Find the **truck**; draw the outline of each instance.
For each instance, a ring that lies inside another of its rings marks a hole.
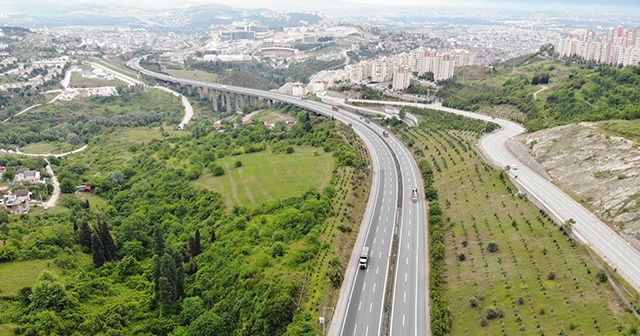
[[[339,110],[338,106],[332,106],[333,111],[339,111]]]
[[[384,137],[389,137],[389,132],[387,131],[383,131],[382,133]]]
[[[362,249],[360,256],[359,263],[359,268],[362,269],[366,269],[368,265],[369,255],[369,247],[365,246]]]

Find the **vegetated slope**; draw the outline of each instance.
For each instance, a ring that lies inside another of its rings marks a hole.
[[[491,114],[499,111],[498,107],[511,107],[512,114],[500,115],[524,123],[527,128],[532,131],[565,124],[583,121],[597,121],[615,119],[631,120],[640,118],[640,67],[636,66],[616,68],[605,65],[586,64],[580,65],[571,62],[544,60],[532,56],[528,61],[517,67],[509,67],[510,62],[488,68],[468,67],[457,71],[456,77],[446,82],[444,88],[437,94],[442,98],[445,106]],[[549,89],[534,99],[533,94],[540,87],[531,83],[548,85]]]
[[[608,283],[601,282],[606,277],[587,250],[569,239],[551,219],[520,195],[502,171],[494,169],[477,154],[472,145],[483,126],[483,122],[460,117],[452,118],[450,124],[436,112],[426,112],[418,117],[423,118],[420,129],[401,127],[400,136],[413,152],[416,159],[431,166],[433,185],[437,190],[435,194],[427,190],[426,198],[438,196],[430,205],[432,217],[438,222],[429,222],[431,267],[443,265],[430,273],[430,290],[439,304],[432,307],[432,329],[434,334],[473,335],[565,334],[608,335],[635,330],[633,315],[627,310]],[[442,237],[440,242],[435,242],[433,237]]]
[[[226,133],[215,132],[209,127],[195,127],[194,133],[132,145],[125,150],[129,159],[125,164],[113,165],[108,173],[101,163],[99,172],[92,168],[102,151],[55,159],[53,164],[60,175],[72,175],[80,183],[91,181],[97,196],[106,199],[109,204],[97,207],[73,195],[75,188],[65,192],[65,204],[72,212],[14,217],[0,219],[0,262],[51,259],[65,275],[58,277],[45,272],[28,288],[21,288],[18,294],[0,300],[0,323],[14,323],[19,334],[48,334],[261,335],[314,335],[318,333],[317,318],[322,307],[334,305],[367,196],[365,185],[368,178],[366,151],[351,129],[327,119],[310,117],[308,113],[295,110],[299,123],[288,130],[283,126],[270,131],[262,125],[239,128]],[[315,147],[334,156],[335,164],[330,184],[322,190],[309,190],[299,195],[251,206],[236,206],[227,211],[222,195],[190,185],[206,169],[215,169],[217,159],[235,154],[269,150],[289,146]],[[108,141],[106,134],[95,141]]]
[[[640,121],[609,121],[594,123],[585,122],[552,128],[521,136],[519,139],[551,176],[556,184],[590,209],[599,217],[625,236],[631,242],[640,248],[640,164],[640,147],[637,140],[640,135]],[[617,135],[635,136],[636,142]]]

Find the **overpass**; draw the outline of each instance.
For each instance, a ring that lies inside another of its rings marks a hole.
[[[387,331],[389,335],[430,335],[427,273],[428,263],[426,256],[426,203],[423,196],[415,203],[409,195],[412,188],[423,190],[422,178],[416,163],[409,149],[398,139],[392,135],[387,137],[382,135],[384,128],[345,110],[335,110],[330,106],[323,103],[282,94],[276,92],[224,85],[180,78],[150,71],[139,66],[140,57],[127,62],[128,66],[143,74],[156,78],[178,89],[184,89],[190,93],[197,92],[202,99],[210,98],[214,110],[224,107],[228,111],[246,106],[269,107],[279,102],[295,105],[318,114],[333,118],[352,127],[355,133],[359,135],[367,147],[371,156],[373,177],[371,192],[363,220],[351,257],[347,266],[338,301],[334,307],[325,307],[335,309],[329,327],[329,335],[381,335]],[[359,252],[364,245],[370,247],[370,263],[366,269],[358,269]],[[395,261],[395,273],[390,274],[390,266]]]

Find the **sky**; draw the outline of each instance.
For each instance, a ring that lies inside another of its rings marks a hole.
[[[301,0],[67,0],[63,1],[43,0],[0,0],[0,15],[3,8],[20,8],[19,12],[28,11],[39,6],[45,7],[62,6],[73,6],[79,4],[92,4],[109,5],[119,7],[138,7],[148,9],[182,8],[195,5],[214,4],[221,4],[243,8],[263,8],[281,11],[305,11],[310,12],[319,10],[331,14],[340,13],[341,10],[358,12],[363,15],[363,9],[392,9],[406,10],[413,7],[420,7],[438,9],[444,9],[448,8],[457,9],[488,8],[534,10],[546,9],[555,10],[572,6],[577,6],[583,10],[591,10],[595,8],[605,8],[612,5],[628,9],[635,13],[640,6],[640,0],[497,0],[321,0],[317,1]],[[632,6],[636,10],[631,10]]]

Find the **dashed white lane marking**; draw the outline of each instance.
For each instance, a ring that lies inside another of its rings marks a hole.
[[[358,311],[362,310],[361,309],[362,301],[360,301],[358,307]]]

